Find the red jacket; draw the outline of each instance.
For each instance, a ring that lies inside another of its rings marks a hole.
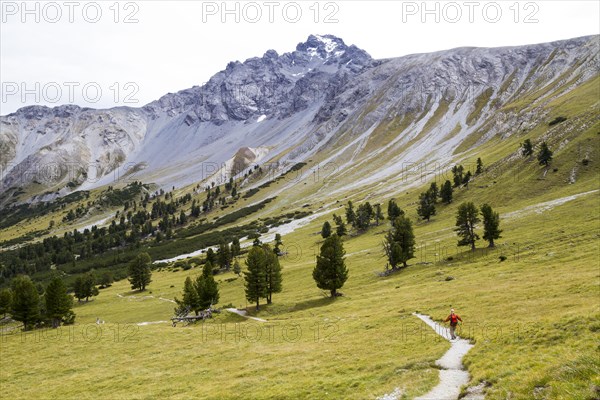
[[[452,315],[452,313],[442,322],[446,322],[450,321],[450,325],[457,325],[458,321],[462,321],[461,317],[458,314],[454,313]],[[454,320],[453,320],[452,316],[454,315]]]

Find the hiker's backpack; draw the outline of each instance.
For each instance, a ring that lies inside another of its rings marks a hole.
[[[457,315],[453,313],[452,312],[450,319],[450,321],[452,325],[457,324],[458,320]]]

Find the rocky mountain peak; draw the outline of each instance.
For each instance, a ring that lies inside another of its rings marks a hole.
[[[313,57],[319,57],[323,59],[327,59],[332,56],[341,56],[348,48],[342,39],[332,35],[314,35],[310,34],[306,42],[300,43],[296,46],[296,51],[304,52]]]

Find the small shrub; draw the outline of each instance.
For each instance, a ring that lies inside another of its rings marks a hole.
[[[557,117],[551,121],[550,121],[548,125],[551,126],[558,124],[567,120],[567,118],[563,116],[558,116],[560,117]]]
[[[502,262],[506,260],[507,258],[506,256],[502,255],[500,256],[499,257],[500,262]]]
[[[587,166],[589,163],[589,159],[586,158],[582,160],[582,165]]]

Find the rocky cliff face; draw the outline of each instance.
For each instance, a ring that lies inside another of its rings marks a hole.
[[[141,108],[120,107],[107,110],[96,110],[69,105],[52,108],[32,106],[0,118],[0,193],[22,190],[46,198],[113,182],[126,175],[168,186],[186,184],[207,178],[246,147],[263,149],[255,160],[267,161],[271,159],[301,161],[316,154],[324,161],[333,160],[346,165],[345,173],[351,173],[352,168],[362,168],[385,151],[391,166],[378,174],[394,173],[393,165],[401,159],[418,161],[426,156],[448,160],[467,137],[477,135],[476,146],[497,134],[506,135],[544,117],[543,112],[503,107],[530,96],[541,109],[544,103],[598,75],[598,37],[587,37],[545,44],[495,49],[463,48],[428,54],[419,54],[387,60],[373,60],[366,52],[331,35],[311,36],[306,42],[298,44],[295,51],[280,55],[271,49],[261,57],[230,63],[204,85],[167,95]]]

